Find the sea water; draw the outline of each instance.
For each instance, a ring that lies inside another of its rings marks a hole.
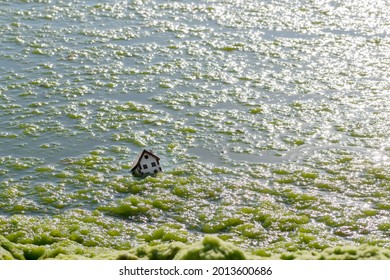
[[[249,0],[169,1],[151,0],[117,1],[71,0],[2,0],[0,6],[0,233],[15,244],[54,245],[67,241],[90,247],[102,247],[123,250],[146,244],[151,245],[176,241],[191,243],[211,234],[259,255],[298,250],[321,250],[331,246],[351,244],[367,244],[390,247],[390,141],[389,137],[390,119],[390,16],[389,1],[295,0]],[[152,149],[160,158],[164,174],[136,179],[130,173],[132,161],[142,149]]]

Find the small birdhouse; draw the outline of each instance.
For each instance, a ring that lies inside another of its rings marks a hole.
[[[162,170],[160,166],[160,158],[156,155],[150,150],[143,150],[137,157],[134,161],[133,164],[131,171],[134,175],[142,176],[146,175],[150,175],[162,172]]]

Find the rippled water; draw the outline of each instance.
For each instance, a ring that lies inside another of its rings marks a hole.
[[[390,247],[390,173],[389,169],[390,87],[390,1],[295,0],[253,1],[246,0],[174,1],[143,0],[127,1],[105,1],[5,0],[0,5],[0,233],[13,242],[41,245],[52,244],[68,239],[84,245],[124,249],[144,243],[154,244],[173,241],[192,242],[207,234],[214,234],[260,255],[288,250],[318,249],[341,244],[372,244]],[[155,177],[135,178],[130,175],[131,162],[143,148],[154,150],[160,157],[164,173]]]

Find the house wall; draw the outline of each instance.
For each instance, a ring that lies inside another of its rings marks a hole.
[[[151,173],[151,174],[155,173],[155,170],[157,170],[157,172],[160,172],[160,166],[157,159],[154,157],[148,154],[144,154],[141,160],[140,161],[141,172],[146,173]],[[156,163],[156,167],[152,167],[152,162]],[[147,165],[148,169],[144,169],[144,165]],[[148,157],[146,160],[145,156],[149,156]]]

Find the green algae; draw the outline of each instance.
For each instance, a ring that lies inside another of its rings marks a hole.
[[[210,236],[206,236],[199,245],[196,244],[178,253],[175,257],[175,259],[188,260],[243,260],[248,258],[244,252],[236,247],[217,238]]]
[[[155,230],[150,234],[145,235],[141,235],[140,237],[150,244],[157,244],[161,242],[163,243],[170,242],[180,242],[185,243],[188,241],[188,237],[187,239],[188,232],[185,230],[180,228],[180,224],[178,227],[174,225],[170,225],[168,224]]]
[[[269,254],[263,249],[258,249],[252,253],[244,251],[232,244],[214,236],[209,235],[204,237],[201,241],[191,244],[178,241],[173,241],[169,243],[149,246],[143,245],[127,250],[116,250],[99,247],[85,247],[76,242],[70,241],[62,241],[49,245],[42,246],[27,244],[19,244],[13,243],[0,235],[0,259],[5,260],[14,260],[12,259],[27,260],[63,259],[74,260],[78,259],[121,260],[135,260],[139,259],[154,260],[245,260],[262,259],[275,260],[279,259],[284,260],[357,260],[370,259],[379,260],[383,259],[387,260],[390,259],[390,250],[372,246],[365,245],[357,246],[346,246],[329,248],[319,251],[310,251],[300,250],[292,252],[286,252],[279,254]]]
[[[117,206],[107,207],[99,207],[99,209],[103,211],[107,211],[112,214],[121,216],[126,217],[142,214],[144,214],[148,213],[150,209],[149,202],[138,196],[131,196],[121,201]]]
[[[15,259],[25,259],[23,253],[22,249],[16,244],[11,241],[10,241],[1,235],[0,236],[0,249],[1,258],[6,260]]]

